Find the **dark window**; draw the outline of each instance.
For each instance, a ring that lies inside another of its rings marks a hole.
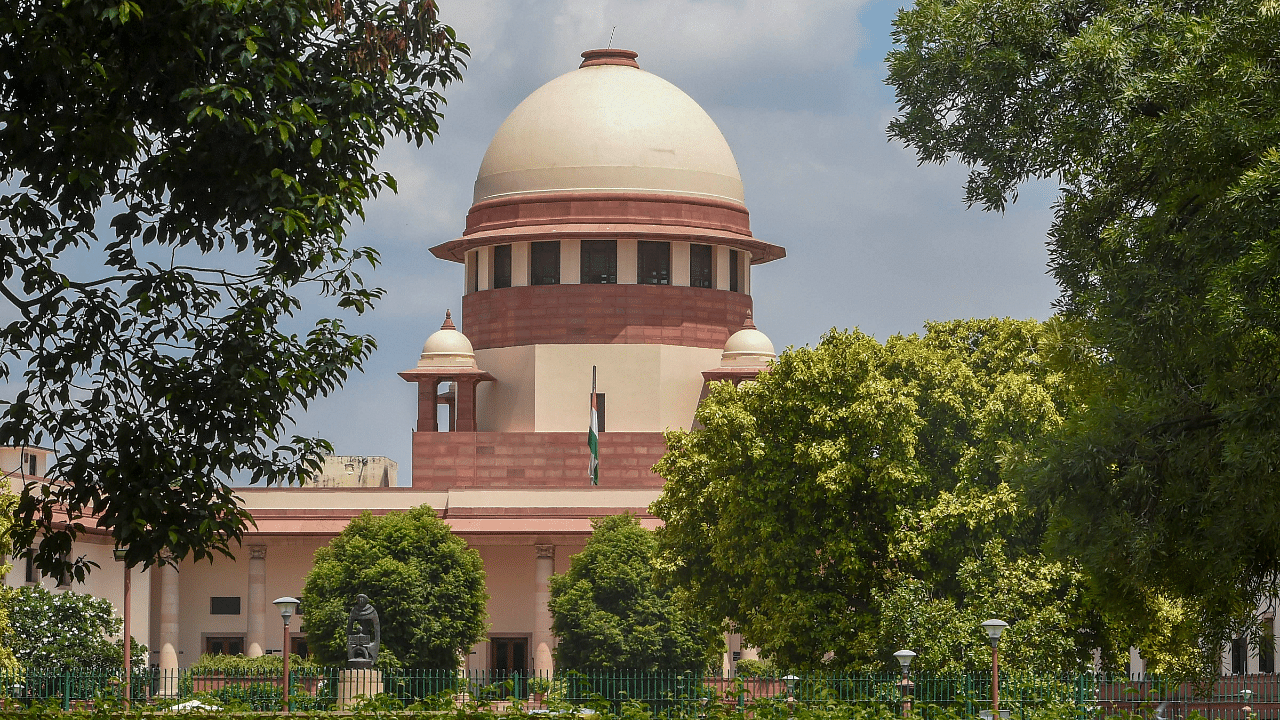
[[[512,270],[511,261],[511,245],[499,245],[493,247],[493,288],[506,288],[511,287]]]
[[[603,433],[606,429],[606,405],[604,393],[596,393],[596,405],[597,427],[598,432]]]
[[[531,260],[530,285],[556,285],[560,283],[560,241],[546,241],[531,243]]]
[[[34,558],[35,548],[31,548],[28,553],[25,559],[25,583],[36,583],[39,579],[34,562]]]
[[[29,458],[29,474],[33,476],[37,475],[37,456],[33,453]]]
[[[690,248],[690,287],[713,288],[713,249],[710,245],[692,244]]]
[[[1275,648],[1276,642],[1274,624],[1274,618],[1265,618],[1263,622],[1263,633],[1259,645],[1259,663],[1258,672],[1263,673],[1275,673]]]
[[[1232,639],[1230,652],[1231,670],[1231,674],[1245,674],[1247,669],[1248,643],[1246,638],[1240,637]]]
[[[204,654],[213,655],[243,655],[244,651],[244,640],[243,636],[223,636],[215,637],[206,637]]]
[[[473,292],[479,289],[478,279],[479,277],[479,253],[477,252],[472,254],[471,271],[469,283],[469,291]]]
[[[527,668],[528,638],[503,638],[495,637],[490,639],[492,647],[491,658],[491,669],[499,673],[524,672]]]
[[[671,251],[669,242],[639,241],[638,246],[638,284],[670,285],[670,280]]]
[[[742,657],[742,651],[732,651],[732,661],[737,662],[741,661]]]
[[[37,475],[37,456],[32,453],[26,453],[24,452],[22,456],[22,464],[27,475],[33,476]]]
[[[210,614],[215,615],[241,615],[241,598],[237,596],[233,597],[224,597],[214,596],[210,598]]]
[[[580,283],[585,284],[617,284],[617,252],[615,240],[582,240],[581,245],[581,272]]]
[[[732,292],[739,292],[740,282],[740,253],[736,250],[730,250],[729,267],[729,290]]]
[[[309,651],[306,636],[301,637],[291,637],[291,654],[304,658],[309,657]]]

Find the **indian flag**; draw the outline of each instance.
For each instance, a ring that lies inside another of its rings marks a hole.
[[[590,401],[590,415],[588,437],[588,444],[591,455],[589,465],[589,475],[593,486],[598,484],[598,468],[599,462],[598,439],[598,417],[596,383],[596,367],[593,365],[593,371]]]

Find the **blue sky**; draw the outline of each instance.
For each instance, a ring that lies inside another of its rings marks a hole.
[[[368,222],[353,229],[352,240],[379,248],[385,262],[372,281],[389,292],[375,311],[357,320],[354,326],[377,337],[380,346],[362,375],[353,376],[342,391],[296,416],[300,433],[329,438],[340,454],[386,455],[397,461],[407,483],[415,392],[394,373],[412,366],[426,336],[438,328],[445,310],[460,308],[461,267],[431,257],[429,247],[461,235],[477,168],[491,137],[510,110],[541,84],[577,67],[580,51],[605,45],[615,25],[614,46],[636,50],[641,67],[674,83],[703,105],[725,134],[740,166],[755,235],[788,249],[787,259],[756,268],[752,283],[757,323],[778,348],[814,344],[827,329],[856,327],[879,338],[919,331],[925,321],[978,316],[1047,317],[1058,292],[1046,269],[1045,235],[1052,218],[1053,185],[1025,187],[1018,202],[1003,216],[962,206],[963,166],[918,166],[913,152],[888,141],[884,130],[895,109],[893,90],[883,84],[892,21],[900,2],[707,0],[444,0],[441,15],[474,50],[463,84],[450,88],[442,133],[433,146],[389,145],[379,164],[399,178],[400,194],[380,198],[368,207]]]

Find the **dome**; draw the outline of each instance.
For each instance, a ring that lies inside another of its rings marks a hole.
[[[471,342],[462,333],[457,330],[451,319],[451,313],[446,310],[446,317],[441,329],[429,336],[425,343],[417,365],[422,368],[451,367],[475,368],[476,364],[474,352]]]
[[[749,310],[743,328],[729,337],[725,344],[721,362],[723,367],[763,367],[777,357],[772,343],[766,335],[757,329],[753,321]]]
[[[733,153],[715,123],[694,100],[670,83],[637,67],[634,52],[622,50],[585,51],[582,66],[543,85],[517,106],[496,132],[482,162],[474,188],[474,203],[526,195],[572,192],[678,195],[744,204],[743,185]]]

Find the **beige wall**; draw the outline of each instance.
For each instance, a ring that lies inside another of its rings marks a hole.
[[[266,545],[266,652],[278,653],[283,645],[283,628],[280,616],[271,602],[278,597],[287,596],[299,597],[303,588],[303,579],[312,566],[315,550],[328,543],[328,538],[309,536],[280,536],[263,538],[247,538],[243,547],[235,549],[236,560],[220,558],[212,564],[183,562],[180,574],[180,610],[179,665],[185,667],[195,662],[203,651],[205,637],[209,635],[246,635],[249,615],[248,588],[249,545]],[[241,613],[237,615],[210,615],[210,598],[214,596],[237,596],[241,598]],[[296,616],[290,626],[291,635],[299,635],[301,624]]]
[[[477,365],[494,376],[496,381],[480,383],[477,388],[477,430],[481,432],[525,432],[534,430],[535,366],[535,346],[529,346],[476,350]]]
[[[570,345],[541,345],[477,350],[477,365],[495,376],[496,382],[482,383],[478,390],[478,430],[488,432],[573,431],[585,428],[593,364],[597,369],[597,391],[606,394],[606,430],[655,432],[673,428],[689,429],[703,384],[701,372],[720,366],[721,350],[664,345],[612,344],[578,344]]]
[[[638,241],[633,238],[624,238],[616,240],[617,264],[617,284],[636,284],[638,277]]]
[[[0,447],[0,473],[11,473],[20,477],[10,479],[18,482],[13,486],[21,489],[21,476],[27,473],[30,467],[22,462],[24,455],[34,455],[36,459],[36,476],[43,477],[49,466],[53,455],[51,451],[38,448]]]
[[[580,284],[581,266],[581,241],[577,239],[560,239],[561,255],[561,284]]]

